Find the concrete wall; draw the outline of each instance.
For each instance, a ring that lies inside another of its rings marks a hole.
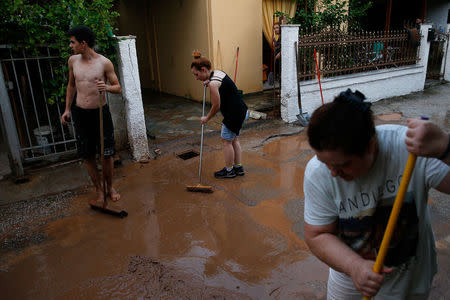
[[[425,81],[429,49],[429,43],[426,42],[429,25],[422,25],[421,31],[422,37],[419,52],[420,61],[417,65],[387,69],[334,77],[321,80],[324,102],[331,102],[340,92],[350,88],[353,90],[358,90],[365,94],[368,100],[372,102],[385,98],[403,95],[418,91],[423,90]],[[298,40],[298,25],[282,26],[282,59],[281,116],[284,121],[291,123],[297,120],[296,116],[299,112],[297,86],[297,78],[295,66],[295,57],[294,42]],[[303,111],[310,114],[318,107],[322,105],[318,80],[300,82],[301,103]]]
[[[209,3],[211,3],[211,42],[213,55],[211,56],[215,68],[222,69],[234,80],[237,54],[237,48],[239,45],[239,54],[236,81],[237,87],[247,93],[262,91],[262,0],[214,0]]]
[[[428,0],[427,12],[426,19],[427,22],[431,22],[431,25],[437,30],[444,32],[447,27],[447,19],[450,7],[450,2],[447,0]]]
[[[353,91],[358,90],[364,94],[371,103],[389,97],[404,95],[424,89],[424,80],[423,76],[426,71],[423,66],[417,65],[409,66],[390,69],[386,69],[329,78],[321,80],[324,103],[330,102],[341,92],[349,88]],[[318,107],[322,105],[320,92],[317,79],[308,81],[302,81],[300,84],[303,112],[311,113]]]

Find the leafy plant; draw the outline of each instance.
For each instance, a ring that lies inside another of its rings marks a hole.
[[[112,26],[119,14],[112,9],[114,0],[62,0],[58,1],[42,0],[0,0],[0,44],[8,44],[18,48],[23,48],[37,56],[40,48],[44,45],[59,51],[61,58],[54,66],[55,78],[46,82],[44,88],[47,94],[47,102],[51,104],[58,100],[63,101],[67,82],[65,77],[68,71],[67,60],[72,55],[66,33],[71,27],[82,24],[90,27],[96,35],[96,43],[95,50],[115,62],[115,46],[116,42],[112,33],[118,29]]]
[[[297,9],[294,17],[292,19],[284,13],[277,11],[274,15],[278,17],[285,16],[288,24],[301,24],[302,28],[313,28],[317,29],[330,28],[339,29],[342,24],[347,24],[349,30],[357,30],[361,29],[361,19],[366,16],[368,10],[372,5],[372,1],[356,0],[344,1],[338,0],[295,0],[297,3]]]

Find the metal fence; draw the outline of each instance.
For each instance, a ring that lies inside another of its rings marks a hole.
[[[32,54],[23,49],[0,44],[0,61],[5,81],[8,91],[8,96],[15,123],[11,126],[16,128],[19,141],[22,160],[28,162],[39,160],[49,160],[56,159],[62,155],[76,152],[76,142],[73,125],[63,126],[60,121],[61,115],[65,108],[65,103],[59,98],[49,94],[55,88],[54,84],[62,75],[60,69],[61,64],[67,63],[62,61],[59,51],[46,47],[42,47]]]
[[[317,62],[321,77],[330,77],[367,71],[385,68],[396,67],[405,65],[416,64],[418,60],[418,43],[420,40],[420,35],[416,29],[384,32],[361,32],[345,33],[336,31],[331,30],[313,31],[315,30],[304,31],[300,33],[297,51],[298,75],[299,80],[309,80],[317,77],[317,69],[315,61],[314,49],[317,54]]]

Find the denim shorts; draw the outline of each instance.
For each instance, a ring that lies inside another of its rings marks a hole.
[[[223,140],[224,139],[228,141],[232,141],[237,137],[239,137],[239,134],[237,134],[227,128],[225,124],[222,124],[221,132],[221,136]],[[249,113],[247,109],[246,115],[244,121],[244,122],[248,119]]]

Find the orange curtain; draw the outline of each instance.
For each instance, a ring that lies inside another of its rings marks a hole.
[[[292,18],[295,14],[296,9],[297,5],[297,1],[289,0],[263,0],[262,4],[263,12],[263,32],[266,39],[272,47],[273,22],[273,16],[276,11],[279,11],[285,13]]]

